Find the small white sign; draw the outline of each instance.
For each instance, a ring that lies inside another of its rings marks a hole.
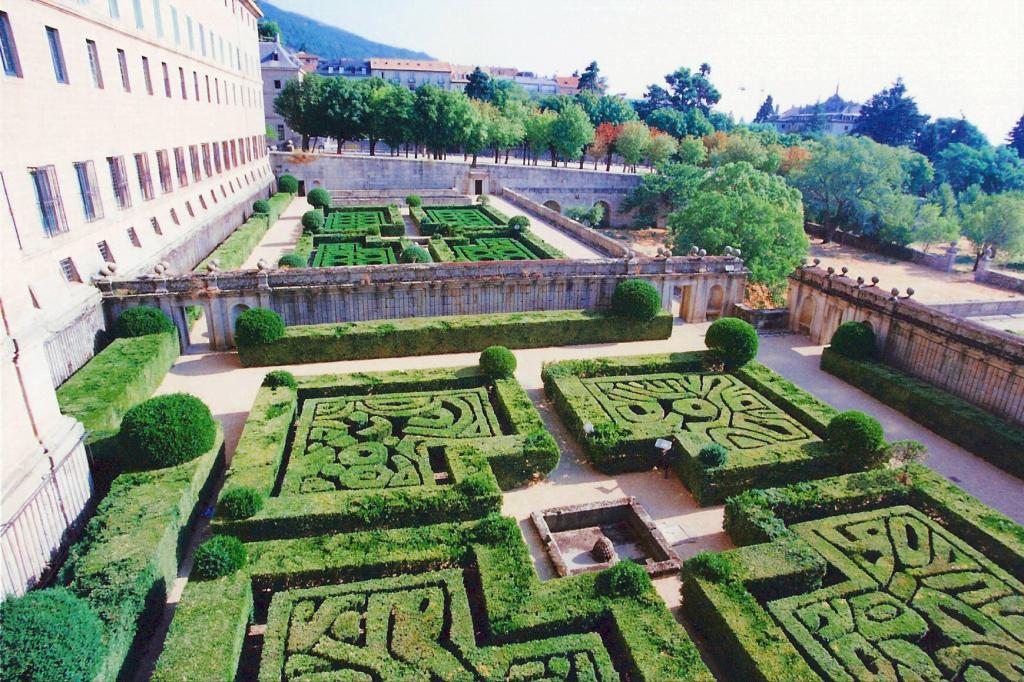
[[[671,441],[664,439],[656,439],[655,446],[656,448],[663,451],[667,451],[671,449],[672,445]]]

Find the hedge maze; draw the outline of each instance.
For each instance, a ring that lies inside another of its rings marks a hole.
[[[405,231],[405,224],[400,212],[395,206],[366,206],[364,207],[346,207],[330,209],[320,234],[326,235],[353,236],[403,236]]]
[[[359,242],[346,242],[342,243],[320,243],[314,255],[312,267],[329,267],[367,265],[384,265],[397,263],[395,253],[390,244],[383,244],[379,246],[367,246]]]
[[[457,260],[474,262],[487,261],[537,260],[538,256],[534,255],[523,243],[513,238],[505,237],[484,238],[472,239],[470,244],[462,245],[456,245],[452,247]]]
[[[495,217],[494,213],[477,206],[439,206],[435,207],[425,207],[423,210],[430,222],[445,225],[451,225],[463,228],[490,228],[503,225],[508,221],[502,221]]]

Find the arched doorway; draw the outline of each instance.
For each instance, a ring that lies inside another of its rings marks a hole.
[[[806,297],[801,305],[797,323],[797,329],[798,333],[809,336],[814,317],[815,305],[812,297]]]
[[[717,320],[722,316],[724,300],[724,288],[720,285],[714,285],[710,291],[706,308],[706,313],[705,320],[710,321]]]
[[[545,201],[543,205],[547,208],[561,214],[561,208],[560,204],[556,201],[552,200],[547,200],[549,201]]]
[[[595,207],[600,207],[602,210],[602,216],[597,226],[606,228],[611,226],[611,207],[609,202],[602,200],[595,202]]]
[[[234,332],[236,323],[240,315],[244,312],[250,309],[250,306],[243,304],[237,304],[231,308],[230,315],[230,326],[227,332],[231,343],[234,344]]]

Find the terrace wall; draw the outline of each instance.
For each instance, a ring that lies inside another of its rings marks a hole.
[[[875,286],[859,285],[848,277],[829,273],[817,267],[798,268],[791,276],[788,296],[790,329],[807,335],[816,343],[826,344],[841,322],[853,320],[869,323],[878,339],[880,357],[884,362],[1016,423],[1024,425],[1024,338],[994,329],[904,297],[895,297]]]

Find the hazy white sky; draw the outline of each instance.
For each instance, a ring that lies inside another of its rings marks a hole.
[[[712,65],[712,79],[723,95],[718,108],[749,121],[767,93],[783,108],[827,98],[839,87],[842,97],[861,101],[902,75],[922,111],[934,117],[965,115],[998,144],[1024,111],[1024,0],[408,0],[272,0],[278,7],[306,14],[380,42],[424,51],[444,61],[512,66],[545,74],[568,74],[596,59],[613,92],[635,96],[678,66],[695,67],[706,61]]]

